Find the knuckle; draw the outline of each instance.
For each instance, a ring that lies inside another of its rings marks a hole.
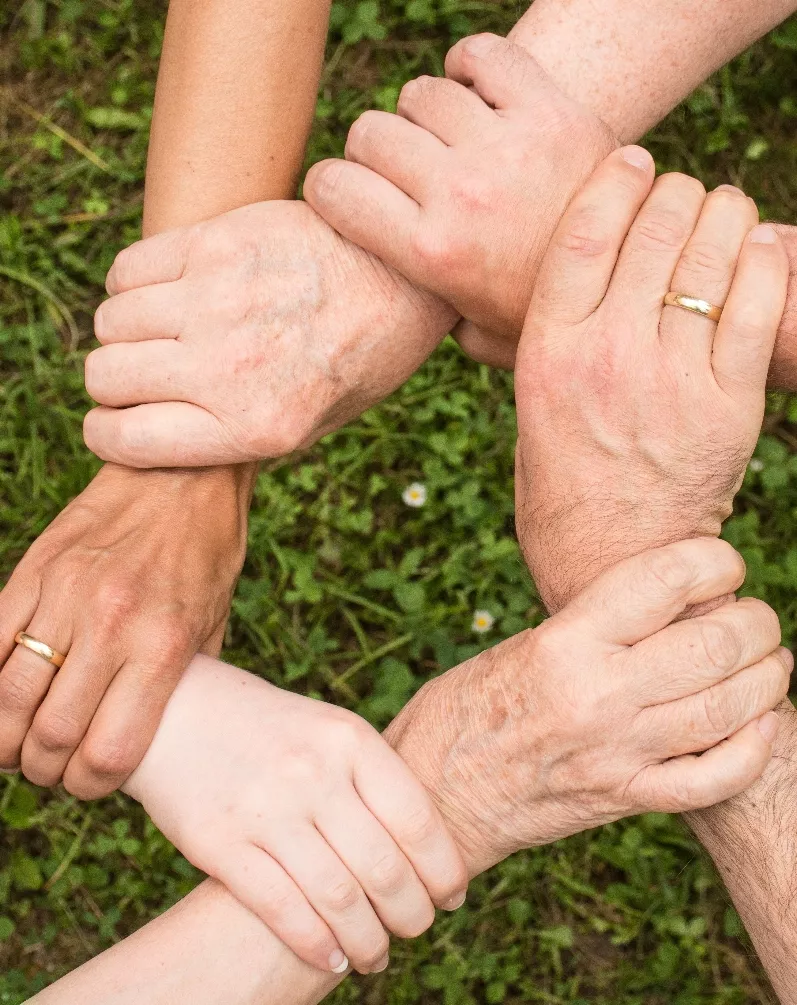
[[[92,399],[101,403],[101,399],[105,385],[104,374],[103,349],[96,349],[87,355],[84,362],[84,381],[87,392]]]
[[[117,253],[108,275],[109,281],[112,277],[115,290],[124,290],[134,285],[134,254],[129,246]]]
[[[37,703],[39,692],[34,678],[20,672],[13,672],[8,669],[0,675],[0,711],[15,717],[24,712],[29,712]]]
[[[402,832],[407,842],[413,846],[421,846],[426,844],[436,837],[438,830],[438,821],[434,814],[429,806],[419,806],[411,809],[405,815],[402,826]]]
[[[742,642],[736,630],[730,623],[709,618],[703,618],[698,623],[701,650],[704,658],[711,668],[721,673],[726,673],[730,671],[737,665],[742,653]]]
[[[710,733],[724,738],[734,732],[739,718],[739,709],[740,699],[734,688],[710,688],[702,694],[704,718]]]
[[[49,752],[53,752],[74,749],[78,746],[83,734],[82,728],[76,720],[59,712],[50,711],[38,716],[34,721],[31,730],[34,739],[40,747]]]
[[[367,110],[360,115],[350,128],[348,135],[346,147],[347,153],[354,150],[365,148],[367,138],[373,134],[373,129],[377,123],[378,113],[373,110]]]
[[[331,911],[337,914],[348,912],[358,904],[362,896],[362,892],[358,883],[350,877],[333,880],[326,885],[323,895],[323,901]]]
[[[401,889],[407,878],[407,868],[397,852],[391,851],[385,853],[372,863],[369,870],[370,882],[374,892],[380,895],[393,895]]]
[[[644,555],[641,560],[642,574],[647,579],[661,586],[666,592],[668,596],[676,594],[687,587],[693,580],[693,568],[677,548],[664,548]]]
[[[120,622],[128,618],[135,610],[139,601],[139,591],[129,583],[115,579],[111,579],[100,583],[95,589],[96,615],[100,620],[115,626]]]
[[[609,251],[611,246],[596,207],[585,207],[574,212],[567,227],[562,229],[555,240],[558,247],[578,257],[592,259],[604,256]]]
[[[635,238],[643,250],[656,251],[670,251],[680,249],[689,235],[688,222],[683,214],[677,210],[663,207],[657,207],[642,213],[637,221]]]
[[[694,240],[686,247],[681,257],[680,267],[687,273],[697,274],[703,276],[707,273],[712,276],[723,277],[731,270],[732,263],[727,253],[719,245],[706,241],[700,241]]]
[[[101,736],[87,738],[81,750],[81,759],[92,776],[123,778],[131,774],[138,764],[134,752],[125,740],[117,736]]]
[[[361,961],[360,965],[364,970],[369,970],[379,964],[390,951],[389,938],[385,935],[382,937],[376,938],[369,945],[368,953]]]
[[[429,97],[437,82],[437,79],[426,75],[422,75],[405,83],[402,88],[399,95],[397,106],[399,113],[422,102]]]

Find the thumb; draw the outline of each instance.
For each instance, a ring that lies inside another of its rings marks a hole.
[[[91,410],[85,417],[83,430],[86,446],[102,460],[136,468],[213,466],[247,462],[255,459],[238,444],[230,441],[223,424],[214,414],[199,406],[179,400],[159,403],[149,403],[123,409],[100,407]]]
[[[473,88],[484,101],[498,109],[538,103],[541,95],[560,95],[559,91],[540,65],[526,49],[500,36],[484,33],[461,40],[449,51],[445,63],[446,76],[464,85]]]
[[[106,290],[110,296],[148,285],[176,281],[183,277],[193,227],[183,227],[139,241],[118,253],[106,278]]]
[[[603,573],[565,609],[568,615],[587,620],[590,634],[611,645],[633,645],[668,626],[689,607],[735,592],[744,581],[745,565],[740,555],[727,543],[712,537],[680,542],[642,553],[618,564]]]

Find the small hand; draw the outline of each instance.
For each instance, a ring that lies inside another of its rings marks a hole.
[[[121,252],[108,276],[108,290],[114,295],[99,308],[94,326],[102,346],[86,359],[86,383],[90,394],[103,406],[87,414],[84,428],[87,446],[102,458],[136,467],[217,465],[284,456],[346,423],[399,387],[431,353],[456,318],[453,311],[429,295],[421,294],[380,262],[340,237],[303,202],[271,202],[245,207],[202,224],[150,238]]]
[[[457,330],[462,347],[478,360],[511,367],[539,263],[552,233],[572,196],[616,143],[602,122],[560,92],[525,48],[494,35],[478,35],[456,44],[445,61],[448,78],[423,77],[407,84],[401,92],[397,115],[369,110],[352,127],[346,144],[346,161],[328,160],[311,168],[304,187],[305,199],[340,233],[389,264],[418,287],[432,291],[452,305],[466,320]]]
[[[195,865],[217,878],[304,960],[322,970],[343,971],[347,959],[362,973],[384,969],[389,946],[384,928],[409,939],[426,930],[434,919],[434,905],[455,907],[463,900],[468,878],[458,850],[428,794],[397,755],[368,723],[345,710],[280,690],[254,676],[204,657],[196,659],[175,692],[148,755],[125,789],[141,801],[157,825]]]
[[[538,629],[520,634],[427,684],[391,725],[386,736],[433,795],[475,875],[521,848],[543,844],[630,815],[651,811],[679,812],[715,804],[742,792],[761,775],[769,761],[779,719],[770,712],[787,692],[793,660],[789,651],[778,647],[780,631],[776,614],[759,600],[732,602],[700,618],[674,623],[688,606],[712,601],[737,589],[744,577],[744,563],[725,542],[699,538],[641,554],[606,571],[570,605]]]
[[[51,524],[23,557],[0,596],[0,769],[20,768],[35,785],[52,786],[62,779],[71,793],[88,800],[111,792],[132,772],[146,751],[172,690],[196,651],[219,653],[233,590],[244,559],[249,491],[236,471],[174,473],[131,471],[106,465],[92,483]],[[13,641],[20,630],[68,656],[61,670]]]
[[[548,608],[556,611],[607,565],[653,546],[698,535],[719,535],[756,444],[764,413],[767,373],[786,297],[789,261],[773,229],[759,226],[756,206],[740,192],[725,185],[707,197],[701,183],[682,175],[664,175],[654,183],[654,162],[642,148],[632,147],[610,155],[574,200],[553,238],[539,274],[518,355],[516,381],[519,433],[517,456],[517,526],[526,559]],[[720,323],[662,302],[670,290],[725,306]]]

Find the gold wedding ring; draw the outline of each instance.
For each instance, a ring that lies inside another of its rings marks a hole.
[[[705,300],[674,292],[670,292],[665,296],[664,305],[678,307],[703,316],[715,322],[719,322],[722,316],[723,308],[712,304]]]
[[[66,656],[55,650],[45,643],[38,640],[23,632],[16,633],[14,640],[16,644],[25,647],[56,667],[59,668],[63,666]]]

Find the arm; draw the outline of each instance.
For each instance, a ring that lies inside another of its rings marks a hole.
[[[721,189],[707,196],[697,182],[680,175],[664,175],[652,186],[652,163],[645,173],[614,153],[573,203],[551,245],[537,284],[518,355],[517,386],[519,437],[517,456],[518,533],[542,596],[555,608],[565,603],[608,563],[657,542],[693,534],[718,535],[753,451],[764,410],[765,379],[787,288],[788,260],[771,227],[754,227],[758,212],[739,190]],[[784,701],[775,756],[760,780],[742,795],[690,817],[690,823],[713,856],[783,1003],[797,1003],[797,918],[792,901],[795,884],[794,796],[797,791],[797,712]],[[719,325],[674,307],[659,307],[668,288],[699,288],[711,302],[727,303]],[[723,663],[734,649],[720,631],[714,640],[715,660]],[[606,253],[593,255],[577,235],[587,232]],[[630,222],[642,198],[645,203],[634,224]]]
[[[345,161],[326,161],[310,170],[304,192],[309,202],[335,228],[415,282],[451,303],[465,319],[455,333],[467,353],[492,365],[512,366],[536,271],[553,229],[568,201],[615,142],[636,139],[717,67],[796,8],[793,0],[770,0],[764,3],[682,0],[622,0],[607,7],[592,0],[538,0],[509,35],[512,45],[490,43],[490,36],[477,36],[454,47],[446,63],[448,79],[424,77],[404,87],[395,116],[369,111],[350,130]],[[773,380],[786,387],[797,384],[795,321],[797,285],[790,292],[792,318],[785,320],[775,358]],[[541,118],[557,136],[553,155],[541,162],[535,160]]]
[[[109,464],[38,540],[17,567],[0,600],[0,766],[13,769],[21,765],[30,781],[50,786],[62,779],[73,794],[92,799],[112,790],[133,770],[147,748],[172,689],[195,652],[219,652],[233,590],[244,559],[248,505],[257,467],[223,467],[196,472],[137,471]],[[328,5],[324,0],[256,0],[243,4],[214,0],[172,0],[158,86],[145,204],[146,234],[223,212],[252,200],[292,196],[311,121],[323,53]],[[12,644],[17,631],[26,631],[71,657],[56,679],[40,658]]]
[[[745,788],[770,759],[774,716],[765,714],[785,691],[792,662],[786,650],[776,649],[780,631],[774,612],[754,599],[725,607],[718,617],[740,645],[737,664],[747,669],[734,681],[712,664],[702,642],[700,620],[671,625],[686,604],[719,596],[739,585],[743,565],[730,547],[716,541],[692,541],[642,556],[611,570],[560,617],[515,637],[433,681],[412,701],[432,709],[422,738],[417,731],[418,717],[401,714],[388,731],[389,740],[428,786],[461,849],[472,876],[522,847],[542,844],[632,813],[705,805]],[[256,818],[245,827],[251,841],[272,809],[271,780],[261,777],[264,762],[293,773],[301,744],[316,744],[324,715],[359,731],[358,751],[366,726],[347,713],[275,689],[262,680],[214,661],[197,658],[178,685],[150,750],[127,787],[161,825],[178,819],[190,842],[216,834],[221,845],[231,844],[231,834],[219,833],[218,806],[240,790]],[[220,886],[209,881],[165,915],[37,997],[40,1005],[77,1001],[118,1005],[146,998],[148,1005],[307,1005],[320,999],[340,979],[303,965]],[[373,781],[401,805],[403,798],[386,770],[387,748],[378,767],[373,748],[362,757],[374,767]],[[276,715],[291,738],[279,751],[267,751],[273,729],[262,726]],[[304,791],[314,794],[323,786],[324,760],[305,774]],[[704,711],[709,693],[730,718],[719,728]],[[428,843],[429,829],[409,810],[402,815],[423,845]],[[255,861],[245,876],[250,895],[257,896],[261,881]],[[454,748],[466,750],[467,770],[449,770]],[[314,719],[308,731],[293,713],[284,714],[285,703]],[[324,740],[331,758],[337,757],[333,733]],[[226,816],[234,818],[241,806],[231,805]],[[246,851],[232,840],[236,859]],[[208,715],[208,707],[222,708],[222,715]],[[503,697],[505,714],[493,711]],[[706,748],[700,760],[690,754]]]

